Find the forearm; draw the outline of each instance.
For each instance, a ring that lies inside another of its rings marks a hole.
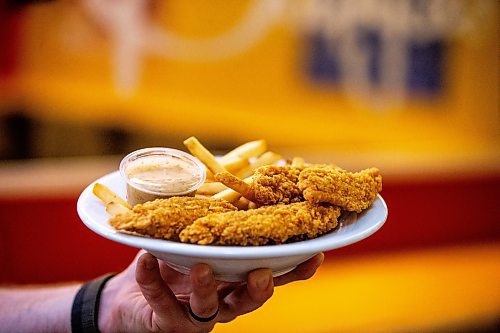
[[[23,287],[11,287],[13,288],[0,287],[0,332],[71,332],[71,311],[73,300],[81,284],[71,284],[71,285],[49,286]]]

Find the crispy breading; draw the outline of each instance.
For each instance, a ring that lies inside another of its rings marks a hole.
[[[209,214],[226,212],[238,209],[224,200],[207,198],[185,197],[173,197],[166,199],[159,199],[134,206],[129,212],[111,217],[109,221],[110,225],[120,231],[134,233],[161,239],[178,240],[178,235],[185,227],[193,222],[198,218]]]
[[[341,207],[345,210],[359,212],[367,208],[372,204],[376,197],[378,192],[382,191],[382,177],[377,168],[370,168],[358,172],[352,173],[338,168],[326,166],[311,166],[304,169],[300,174],[298,183],[298,187],[302,192],[305,199],[313,203],[330,203]]]
[[[332,205],[319,205],[306,202],[299,202],[286,205],[282,204],[262,207],[245,211],[234,211],[208,215],[198,219],[192,224],[186,227],[180,234],[181,241],[205,245],[209,244],[224,245],[239,245],[243,246],[254,245],[280,244],[289,241],[316,237],[332,230],[337,226],[340,208]]]
[[[280,203],[286,204],[305,200],[315,203],[328,203],[340,206],[346,210],[359,212],[369,207],[382,189],[382,178],[377,168],[372,168],[352,173],[332,165],[317,164],[305,166],[264,166],[257,169],[254,174],[253,181],[249,186],[250,195],[240,192],[248,199],[260,205],[270,205]]]
[[[300,190],[297,185],[300,172],[303,170],[303,167],[281,166],[270,165],[258,168],[254,174],[253,181],[250,186],[257,203],[264,205],[269,205],[279,203],[291,203],[301,201],[303,200]]]

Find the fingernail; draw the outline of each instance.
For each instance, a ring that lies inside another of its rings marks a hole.
[[[324,253],[320,253],[318,260],[317,258],[318,268],[324,261],[324,257],[325,259]]]
[[[263,276],[257,279],[256,284],[257,288],[263,290],[267,289],[267,288],[269,284],[270,278],[267,274],[266,276]]]
[[[144,265],[146,269],[151,271],[154,270],[155,266],[156,262],[155,264],[156,259],[152,258],[146,258],[148,259],[144,261]]]
[[[199,276],[198,279],[199,284],[203,286],[209,285],[212,281],[213,278],[210,270],[206,269],[208,270],[203,270]]]

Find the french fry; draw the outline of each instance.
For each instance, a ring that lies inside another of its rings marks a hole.
[[[240,169],[249,165],[249,161],[248,159],[244,159],[238,156],[234,156],[222,161],[219,159],[217,160],[221,166],[225,168],[227,171],[234,172],[239,170]],[[213,174],[208,168],[206,171],[206,179],[210,180],[214,180],[215,179]]]
[[[241,194],[229,188],[216,194],[212,196],[212,198],[217,199],[222,199],[234,204],[236,202],[241,198]]]
[[[240,199],[241,195],[240,193],[230,188],[227,189],[212,196],[212,198],[217,199],[223,199],[233,204]],[[252,176],[244,179],[243,182],[249,184],[253,181],[253,177]]]
[[[247,199],[243,197],[240,197],[237,201],[233,203],[234,206],[238,208],[238,210],[248,210],[248,208],[250,201]]]
[[[213,195],[227,189],[227,186],[219,182],[206,182],[200,186],[196,192],[197,194],[206,195]]]
[[[259,207],[255,202],[251,202],[251,200],[248,205],[248,206],[247,210],[251,209],[255,209]]]
[[[206,171],[206,180],[213,181],[215,181],[215,179],[213,174],[208,168]]]
[[[249,184],[227,171],[215,174],[215,179],[228,187],[241,194],[242,196],[251,201],[255,201],[255,196]]]
[[[126,208],[130,209],[131,208],[130,204],[121,198],[115,193],[107,187],[102,184],[98,183],[95,183],[93,189],[93,194],[97,196],[101,201],[107,205],[112,202],[118,203],[125,207]]]
[[[106,212],[111,215],[116,215],[125,213],[131,210],[122,204],[123,203],[113,201],[106,204]]]
[[[256,169],[262,166],[273,164],[282,159],[282,156],[273,152],[269,151],[264,153],[258,157],[246,167],[238,171],[235,175],[240,178],[245,178],[252,175]]]
[[[292,159],[291,166],[294,167],[300,167],[304,166],[305,162],[303,158],[301,157],[295,157]]]
[[[197,138],[191,137],[184,141],[184,144],[193,155],[198,158],[201,162],[205,164],[208,169],[214,174],[220,173],[221,172],[225,172],[226,170],[207,149],[199,142]]]
[[[221,161],[225,161],[225,160],[235,156],[238,156],[244,159],[248,159],[250,158],[259,156],[267,150],[267,144],[265,140],[254,140],[256,141],[251,141],[241,145],[232,150],[226,154],[221,158]]]
[[[231,156],[227,158],[226,159],[222,158],[218,162],[228,171],[233,172],[245,167],[249,165],[249,161],[248,158],[243,158],[239,156]]]

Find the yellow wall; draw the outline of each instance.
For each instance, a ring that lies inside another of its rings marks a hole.
[[[308,78],[303,66],[306,48],[300,26],[309,1],[301,2],[285,2],[278,16],[256,42],[240,53],[221,59],[181,60],[153,54],[145,48],[140,59],[138,84],[128,91],[117,92],[109,34],[78,4],[62,2],[30,7],[24,19],[21,69],[13,84],[36,114],[92,122],[119,123],[134,129],[167,133],[181,137],[196,135],[211,146],[223,142],[231,145],[259,137],[266,138],[272,146],[313,146],[344,151],[416,152],[438,154],[483,152],[489,162],[498,163],[500,136],[498,117],[498,41],[497,37],[498,6],[495,1],[464,1],[467,24],[461,23],[448,39],[450,50],[446,56],[443,90],[434,98],[409,94],[401,100],[391,100],[391,92],[367,94],[359,94],[343,85],[317,85]],[[225,1],[169,1],[156,3],[148,20],[156,23],[160,28],[189,39],[211,39],[226,33],[239,24],[258,1],[231,2]]]

